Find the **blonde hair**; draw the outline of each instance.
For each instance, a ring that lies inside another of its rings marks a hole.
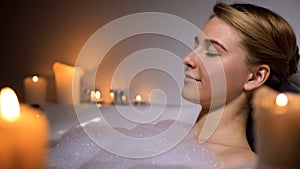
[[[219,3],[214,6],[214,15],[229,24],[238,31],[241,38],[241,42],[247,53],[246,62],[248,66],[266,64],[270,66],[271,72],[266,84],[267,85],[275,89],[279,88],[282,82],[287,81],[291,74],[296,73],[299,59],[298,48],[296,42],[296,38],[293,29],[285,19],[273,12],[265,8],[249,4],[237,4],[227,5],[223,3]]]

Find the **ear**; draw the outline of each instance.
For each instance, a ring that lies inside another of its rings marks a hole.
[[[246,83],[244,85],[244,90],[253,90],[261,86],[265,83],[268,78],[270,74],[270,67],[267,65],[260,65],[252,69],[251,73],[250,73]]]

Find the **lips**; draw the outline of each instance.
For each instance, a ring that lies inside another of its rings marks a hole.
[[[201,79],[193,76],[190,74],[186,73],[185,76],[186,79],[191,80],[197,81],[201,81]]]

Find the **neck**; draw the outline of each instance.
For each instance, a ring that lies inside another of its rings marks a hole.
[[[200,114],[198,120],[193,129],[194,134],[194,138],[202,142],[221,145],[230,147],[241,148],[245,148],[250,149],[249,145],[247,141],[246,132],[246,126],[248,115],[250,110],[247,106],[247,108],[239,106],[240,105],[245,105],[241,101],[237,99],[227,103],[224,107],[220,107],[210,112],[204,109]]]

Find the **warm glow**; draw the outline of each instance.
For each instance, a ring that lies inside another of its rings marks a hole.
[[[11,88],[7,87],[5,88],[3,88],[0,93],[0,98],[1,116],[2,118],[7,121],[13,121],[20,117],[20,107],[18,99],[15,93]]]
[[[136,97],[136,101],[141,101],[142,99],[141,95],[137,95]]]
[[[114,98],[114,92],[112,90],[110,93],[110,97],[113,98]]]
[[[276,102],[277,106],[283,107],[287,105],[288,103],[288,99],[286,95],[282,93],[281,93],[279,94],[278,94],[276,98]]]
[[[91,99],[95,98],[95,91],[91,91],[90,93],[90,97]]]
[[[34,76],[33,75],[32,80],[34,83],[38,82],[39,79],[38,76]]]
[[[98,90],[92,90],[90,93],[90,97],[91,101],[99,101],[101,98],[101,92]]]
[[[126,102],[126,96],[124,94],[122,97],[122,101],[125,102]]]
[[[101,92],[100,91],[96,91],[95,93],[95,97],[96,99],[100,99],[101,97]]]

